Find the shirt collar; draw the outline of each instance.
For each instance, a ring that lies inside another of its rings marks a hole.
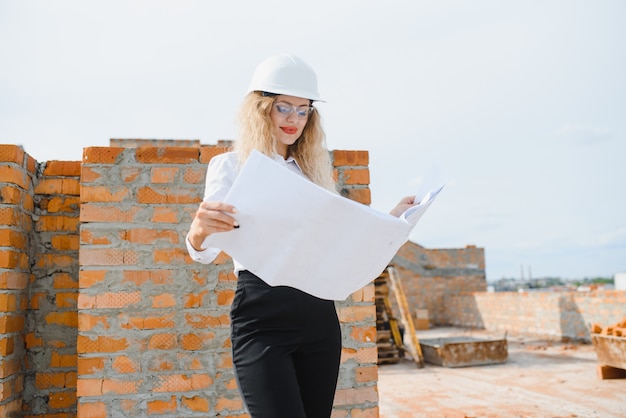
[[[285,159],[280,155],[276,153],[273,153],[273,158],[274,160],[283,164],[286,165],[292,164],[296,166],[300,172],[302,171],[296,159],[292,156],[290,156],[286,159]]]

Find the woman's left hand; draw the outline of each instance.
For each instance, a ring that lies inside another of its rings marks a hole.
[[[390,214],[396,217],[398,217],[403,213],[409,208],[415,205],[420,202],[415,202],[415,196],[407,196],[402,198],[400,202],[390,211]]]

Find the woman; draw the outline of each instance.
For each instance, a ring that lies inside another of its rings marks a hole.
[[[294,288],[283,286],[272,287],[234,260],[238,283],[231,311],[231,335],[234,367],[240,391],[252,418],[328,418],[331,414],[339,369],[341,349],[341,333],[333,301],[321,299]],[[257,67],[240,112],[240,138],[236,141],[233,151],[212,158],[207,169],[205,194],[192,222],[187,237],[187,247],[194,261],[210,264],[219,253],[220,249],[203,247],[203,242],[210,234],[230,231],[239,226],[234,216],[237,209],[223,201],[239,170],[252,150],[257,150],[328,190],[335,191],[332,169],[319,114],[312,102],[320,100],[315,71],[298,57],[284,54],[268,58]],[[414,203],[414,197],[406,197],[390,212],[397,217]]]

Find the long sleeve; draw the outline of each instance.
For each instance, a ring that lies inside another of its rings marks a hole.
[[[216,156],[211,159],[207,168],[203,201],[222,201],[226,196],[237,174],[237,157],[235,153],[230,152]],[[185,241],[188,253],[194,261],[205,264],[211,263],[221,251],[220,249],[203,245],[202,250],[198,251],[192,247],[187,236]]]

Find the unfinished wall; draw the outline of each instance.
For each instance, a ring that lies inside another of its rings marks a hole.
[[[398,252],[391,262],[396,268],[413,315],[417,309],[427,309],[430,325],[445,325],[450,323],[446,309],[446,300],[452,296],[462,293],[469,292],[485,291],[487,287],[486,283],[484,253],[484,249],[470,245],[462,249],[427,249],[412,242],[407,242]]]
[[[0,417],[20,417],[22,409],[22,397],[24,393],[25,347],[27,310],[29,304],[28,285],[31,280],[30,267],[32,260],[30,246],[33,234],[34,202],[34,191],[33,180],[36,176],[37,163],[19,147],[12,145],[0,145],[0,330]]]
[[[626,291],[595,291],[593,292],[502,292],[495,293],[483,292],[454,295],[445,300],[446,314],[450,325],[465,327],[483,328],[496,332],[547,337],[557,339],[570,339],[590,342],[589,324],[598,323],[607,326],[618,322],[626,316]]]
[[[212,156],[225,150],[219,147],[156,147],[143,144],[141,148],[98,147],[85,149],[83,162],[51,162],[40,165],[16,146],[0,146],[1,219],[0,235],[0,416],[56,418],[130,416],[245,416],[233,376],[229,337],[229,311],[235,288],[231,259],[223,254],[213,266],[192,263],[186,252],[183,241],[188,225],[202,195],[206,165]],[[374,292],[371,284],[337,306],[343,334],[342,360],[333,417],[378,417]],[[366,204],[370,204],[368,154],[362,151],[333,151],[335,173],[344,195]]]
[[[32,280],[29,286],[29,304],[26,343],[27,355],[26,388],[23,400],[24,417],[45,416],[53,411],[57,413],[55,417],[61,418],[73,416],[76,403],[76,373],[77,359],[76,346],[77,328],[78,266],[79,191],[80,162],[68,162],[52,161],[41,166],[35,189],[35,213],[34,232],[31,245],[34,255],[31,265]]]
[[[218,147],[182,148],[136,148],[89,148],[85,150],[82,169],[81,197],[80,294],[78,304],[78,415],[83,417],[146,415],[155,416],[240,416],[245,412],[233,376],[229,335],[229,311],[235,288],[232,260],[224,254],[215,264],[207,266],[193,263],[185,252],[184,237],[203,192],[206,166],[212,156],[225,151]],[[343,333],[343,356],[334,413],[336,417],[377,413],[377,378],[373,299],[373,291],[367,288],[337,306]],[[333,155],[338,178],[343,181],[348,195],[369,204],[369,188],[350,173],[367,171],[367,153],[334,151]]]

